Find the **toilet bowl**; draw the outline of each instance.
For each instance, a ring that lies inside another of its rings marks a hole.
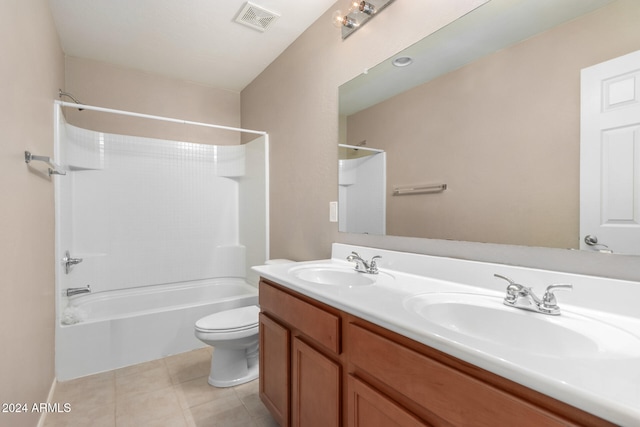
[[[252,381],[258,377],[258,354],[259,332],[258,320],[260,308],[254,305],[225,311],[213,314],[200,319],[195,323],[195,336],[206,344],[214,347],[211,363],[211,368],[208,380],[209,384],[216,387],[230,387]]]
[[[208,380],[209,384],[216,387],[229,387],[242,384],[257,379],[259,372],[258,356],[259,352],[259,307],[253,305],[220,312],[202,318],[195,323],[195,336],[206,344],[214,347],[211,363],[211,368]],[[287,259],[266,260],[265,264],[282,264],[294,262]]]

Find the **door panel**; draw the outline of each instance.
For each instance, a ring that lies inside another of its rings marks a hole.
[[[294,337],[292,352],[292,423],[293,427],[339,427],[341,423],[340,403],[341,399],[340,385],[341,381],[341,371],[340,366],[299,339]]]
[[[290,350],[290,331],[260,312],[260,336],[259,351],[260,372],[259,383],[260,397],[281,427],[289,427],[289,418],[290,400],[289,396],[290,364],[289,354]]]
[[[581,81],[581,147],[580,248],[589,250],[612,251],[616,253],[640,254],[640,51],[638,51],[582,70]],[[588,245],[585,241],[586,236],[595,237],[597,244]]]

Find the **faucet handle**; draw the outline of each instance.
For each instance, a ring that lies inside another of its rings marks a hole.
[[[377,259],[381,259],[382,257],[378,255],[372,257],[369,263],[369,267],[368,269],[370,274],[377,274],[378,272],[377,264],[376,261]]]
[[[346,260],[349,262],[355,262],[355,270],[361,272],[361,271],[365,271],[368,267],[368,266],[365,261],[361,258],[357,252],[353,251],[352,252],[351,254],[347,256]],[[360,266],[362,263],[362,269]]]
[[[496,277],[504,280],[510,283],[508,284],[511,285],[515,285],[522,286],[520,285],[519,285],[512,279],[508,277],[498,274],[494,274],[494,277]]]
[[[494,274],[494,278],[495,277],[505,280],[510,284],[507,287],[507,294],[515,298],[517,295],[523,293],[527,288],[517,283],[512,279],[508,277],[498,274]]]
[[[549,309],[560,309],[557,305],[557,301],[554,292],[557,291],[571,291],[574,287],[570,284],[553,284],[548,286],[542,300],[544,308]]]
[[[519,284],[513,280],[505,276],[498,274],[494,274],[494,276],[507,281],[509,284],[506,290],[506,295],[503,302],[507,305],[515,305],[520,298],[532,298],[536,303],[540,301],[535,295],[530,287]]]

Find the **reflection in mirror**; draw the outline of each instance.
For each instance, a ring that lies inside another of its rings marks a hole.
[[[340,87],[340,143],[355,145],[362,140],[386,153],[386,234],[392,235],[559,248],[580,249],[580,70],[640,49],[640,2],[632,0],[493,0]],[[408,187],[427,183],[447,183],[447,191],[398,197],[392,197],[393,187]],[[413,58],[410,66],[393,67],[390,60],[406,56]],[[346,223],[340,222],[340,231],[364,232],[351,227],[357,220]]]
[[[357,145],[339,145],[339,231],[347,231],[356,233],[375,234],[385,234],[386,220],[386,155],[383,150],[365,147],[367,141],[362,141]]]

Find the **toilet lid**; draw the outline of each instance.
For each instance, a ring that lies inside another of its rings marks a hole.
[[[258,315],[260,311],[259,307],[254,305],[220,312],[204,317],[197,321],[195,325],[196,329],[203,331],[232,331],[249,329],[258,325]]]

